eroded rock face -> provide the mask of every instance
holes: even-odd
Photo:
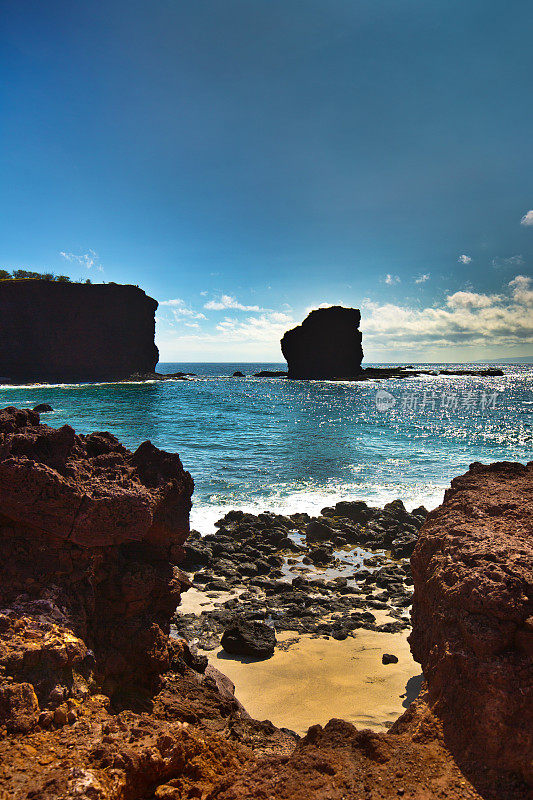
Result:
[[[504,462],[485,466],[475,463],[466,474],[453,480],[442,505],[430,514],[423,527],[411,561],[415,587],[410,641],[413,655],[422,665],[429,689],[429,702],[443,721],[446,737],[455,753],[493,768],[515,773],[533,784],[533,462],[526,466]]]
[[[96,284],[91,285],[39,280],[7,280],[0,282],[0,378],[9,381],[92,381],[125,379],[136,372],[149,373],[154,372],[158,359],[158,351],[154,342],[156,301],[134,285]]]
[[[0,799],[77,797],[89,800],[226,800],[261,797],[314,800],[325,798],[445,798],[455,800],[527,800],[531,760],[531,497],[533,465],[478,465],[453,482],[442,507],[428,516],[413,556],[416,599],[412,648],[424,667],[429,688],[384,735],[359,730],[339,720],[311,728],[304,740],[269,723],[250,719],[233,695],[233,685],[181,640],[168,636],[169,626],[185,577],[175,565],[182,558],[193,484],[176,455],[165,454],[146,442],[133,454],[109,434],[76,435],[68,425],[58,431],[41,424],[37,413],[9,408],[0,413]],[[330,524],[372,522],[377,512],[360,503],[345,503],[323,511]],[[239,529],[247,516],[233,511],[226,516],[227,543],[242,544]],[[397,501],[382,511],[403,524],[409,516]],[[267,514],[248,520],[249,524],[273,522]],[[306,589],[299,581],[290,591]],[[279,530],[280,542],[291,541]]]
[[[300,326],[286,332],[281,341],[282,352],[288,364],[288,379],[343,379],[352,378],[360,374],[363,352],[361,344],[362,336],[359,327],[361,317],[360,310],[335,306],[312,311]]]
[[[116,699],[122,694],[150,691],[159,675],[169,666],[168,636],[170,621],[186,579],[175,565],[182,557],[182,545],[188,533],[193,482],[176,455],[166,454],[146,441],[132,454],[108,432],[79,436],[68,425],[56,430],[41,424],[37,413],[9,408],[0,413],[0,666],[9,678],[0,692],[0,715],[15,729],[28,728],[40,708],[55,708],[70,697],[82,698],[97,687]],[[37,706],[30,691],[12,688],[28,683],[37,699]]]
[[[419,800],[442,798],[449,800],[514,799],[520,796],[506,791],[498,795],[481,794],[465,779],[443,744],[439,723],[422,701],[411,714],[412,718],[399,729],[386,734],[380,734],[367,730],[358,730],[346,721],[333,719],[324,727],[317,725],[311,727],[289,758],[264,760],[249,764],[225,778],[210,796],[210,800],[255,800],[261,798],[280,800],[360,800],[397,800],[404,797]]]

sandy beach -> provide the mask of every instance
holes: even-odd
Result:
[[[377,731],[386,730],[417,694],[421,681],[421,666],[413,661],[407,641],[407,632],[391,634],[360,629],[355,637],[340,641],[303,635],[285,650],[278,647],[271,658],[261,661],[231,657],[221,649],[207,654],[212,665],[227,675],[235,684],[235,694],[252,716],[261,720],[268,719],[279,727],[287,727],[303,735],[311,724],[324,724],[335,716],[349,721],[358,727],[367,727]],[[382,653],[390,653],[398,656],[398,663],[382,665]],[[289,642],[297,636],[293,633],[285,632],[278,635],[278,642]]]

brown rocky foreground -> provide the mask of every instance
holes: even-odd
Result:
[[[451,485],[442,507],[428,516],[412,559],[415,588],[412,649],[424,668],[429,690],[384,734],[361,731],[339,720],[311,728],[304,738],[251,719],[232,695],[231,684],[180,641],[169,637],[170,621],[186,579],[179,570],[187,528],[193,482],[176,455],[165,454],[146,442],[131,454],[111,434],[76,435],[68,425],[57,431],[41,424],[36,413],[8,408],[0,413],[0,748],[0,799],[81,798],[118,800],[207,798],[479,798],[499,800],[530,797],[532,756],[532,512],[533,464],[477,465]]]

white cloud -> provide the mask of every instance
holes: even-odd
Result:
[[[379,304],[368,300],[364,302],[361,328],[363,332],[363,348],[366,344],[376,353],[393,349],[407,351],[428,348],[441,351],[445,359],[447,348],[476,346],[482,348],[497,346],[517,346],[533,341],[533,293],[532,278],[518,274],[508,285],[507,292],[500,294],[487,294],[459,291],[448,296],[444,307],[430,307],[418,309],[392,304]]]
[[[383,280],[383,282],[387,285],[392,285],[400,283],[400,279],[398,276],[394,276],[390,274],[387,274]]]
[[[213,311],[218,311],[232,309],[244,311],[260,312],[265,310],[256,305],[245,305],[239,302],[235,297],[228,295],[222,295],[216,300],[208,301],[204,306],[205,309]]]
[[[180,298],[176,298],[174,299],[164,300],[159,302],[159,305],[162,306],[178,307],[184,305],[184,301]]]
[[[519,275],[509,282],[509,287],[511,288],[513,297],[516,302],[521,304],[533,306],[533,279],[528,276]]]
[[[182,298],[175,298],[174,299],[164,300],[159,303],[160,307],[169,307],[174,319],[178,321],[182,318],[186,317],[194,319],[206,319],[206,316],[202,313],[195,310],[188,306]]]
[[[526,226],[533,226],[533,209],[530,209],[532,210],[527,211],[522,218],[520,224]]]
[[[172,321],[164,324],[158,319],[156,340],[161,353],[162,360],[225,360],[232,359],[258,361],[282,361],[279,342],[285,331],[296,324],[295,320],[288,314],[281,311],[273,311],[256,316],[250,316],[244,319],[226,317],[210,331],[194,329],[189,325],[178,330]]]
[[[70,252],[60,251],[60,255],[66,260],[70,262],[77,263],[90,270],[94,268],[103,272],[103,266],[99,262],[98,256],[94,250],[90,249],[87,253],[81,254],[77,254]]]
[[[428,273],[426,274],[422,274],[417,278],[415,279],[415,283],[418,284],[424,283],[430,279],[430,274]]]
[[[290,315],[282,312],[270,312],[257,317],[248,317],[244,320],[227,317],[216,325],[216,330],[227,340],[242,342],[259,342],[267,344],[278,342],[290,325],[294,325],[294,321]]]
[[[472,260],[472,258],[465,254],[459,255],[458,262],[465,264],[469,264]]]
[[[345,307],[345,303],[340,300],[334,303],[330,302],[322,302],[322,303],[309,306],[305,309],[305,313],[304,316],[306,316],[314,310],[320,309],[329,308],[333,306],[338,306]]]
[[[471,292],[459,291],[447,297],[447,306],[453,309],[484,308],[488,308],[502,297],[498,295],[488,295]]]

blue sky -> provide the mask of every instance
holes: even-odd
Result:
[[[157,336],[163,360],[280,360],[279,337],[313,306],[336,303],[361,307],[364,351],[369,360],[457,360],[533,354],[533,207],[532,130],[533,6],[528,2],[432,0],[135,0],[79,2],[1,0],[1,158],[0,267],[43,269],[96,280],[137,283],[159,301]]]

